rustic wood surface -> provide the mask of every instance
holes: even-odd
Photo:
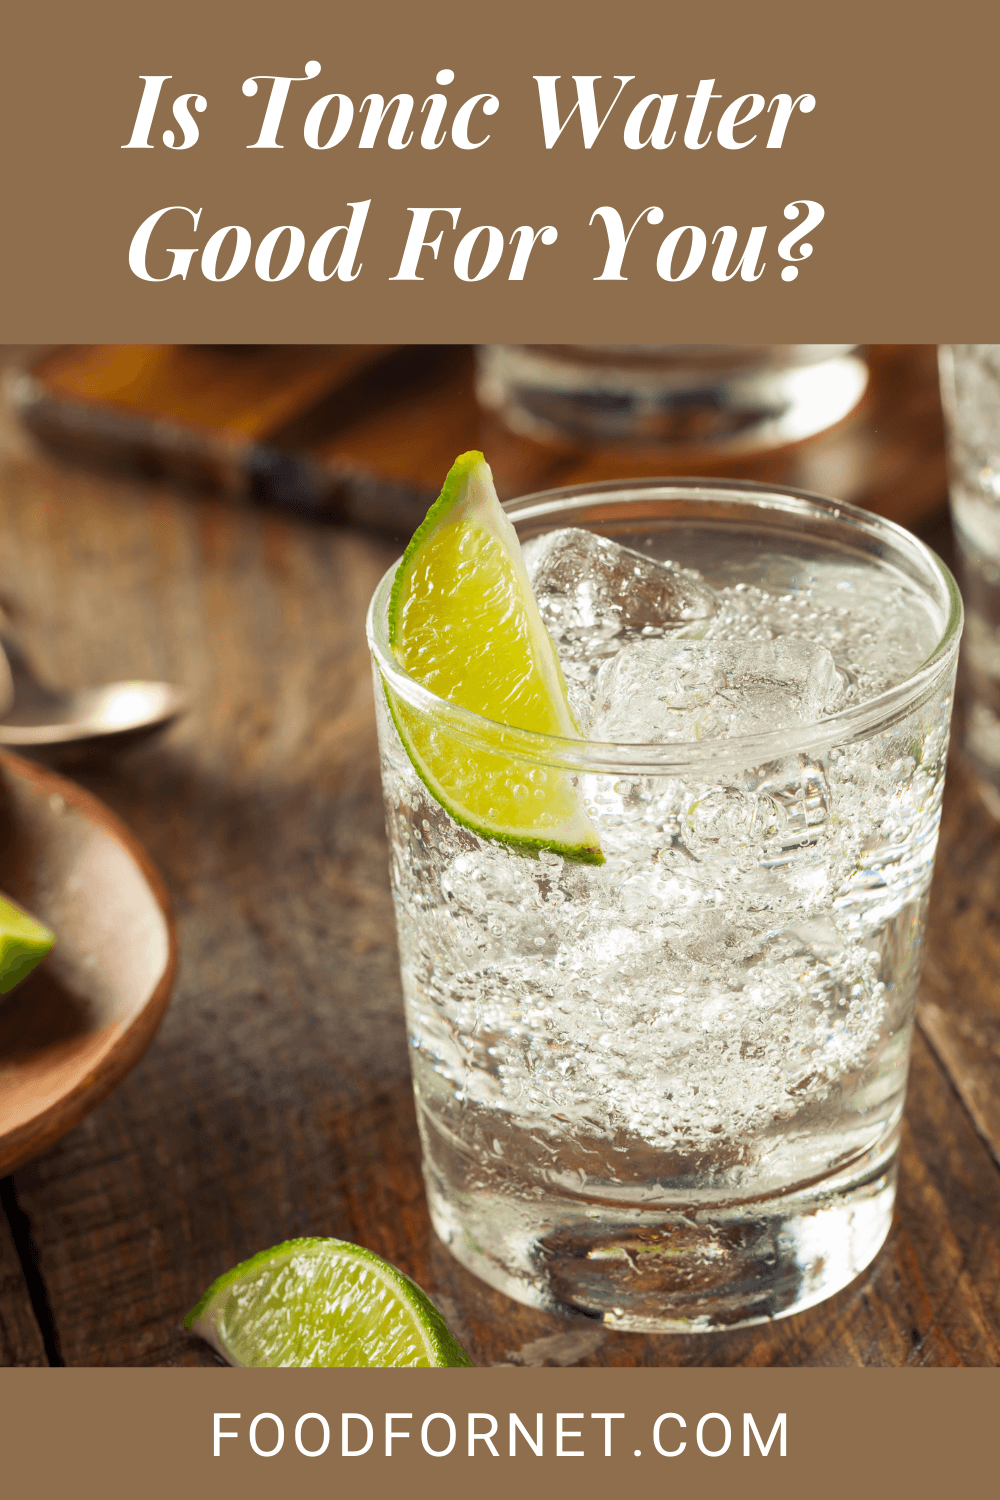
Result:
[[[1000,1068],[1000,835],[956,763],[950,778],[931,920],[923,1021],[915,1043],[897,1217],[890,1241],[868,1274],[825,1305],[772,1326],[717,1336],[649,1338],[563,1324],[498,1296],[462,1271],[431,1235],[423,1196],[394,945],[364,624],[366,601],[397,547],[377,535],[65,466],[35,453],[9,416],[0,419],[0,597],[44,672],[69,685],[126,676],[168,678],[192,688],[195,709],[164,736],[114,760],[86,760],[70,772],[122,816],[160,866],[174,901],[182,954],[174,1001],[152,1049],[117,1091],[47,1154],[3,1181],[0,1199],[0,1362],[15,1365],[211,1365],[214,1356],[180,1329],[182,1315],[216,1274],[265,1245],[302,1233],[355,1239],[394,1260],[434,1295],[478,1364],[997,1366],[1000,1362],[1000,1130],[995,1099]],[[931,410],[922,429],[940,481],[939,415]]]
[[[48,1364],[41,1332],[33,1310],[29,1288],[8,1217],[8,1211],[16,1217],[16,1207],[13,1202],[10,1182],[0,1194],[0,1365],[11,1367],[39,1367]]]

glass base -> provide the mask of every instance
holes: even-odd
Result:
[[[872,1262],[889,1233],[895,1196],[898,1126],[850,1167],[796,1189],[748,1200],[678,1202],[670,1212],[548,1194],[503,1193],[494,1180],[493,1190],[468,1191],[469,1183],[450,1180],[456,1166],[454,1148],[423,1115],[424,1165],[431,1216],[436,1232],[455,1257],[476,1276],[517,1301],[566,1317],[600,1322],[622,1330],[650,1333],[696,1333],[750,1326],[797,1313],[842,1290]]]

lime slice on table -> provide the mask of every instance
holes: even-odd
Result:
[[[435,1307],[416,1284],[376,1254],[360,1246],[330,1238],[300,1238],[266,1249],[218,1278],[184,1320],[184,1326],[209,1342],[230,1365],[245,1367],[439,1367],[470,1366],[471,1362]]]
[[[516,760],[504,746],[504,726],[567,739],[580,739],[556,652],[540,616],[513,527],[499,504],[488,465],[478,451],[458,457],[438,498],[408,546],[396,574],[389,601],[389,643],[396,660],[417,681],[444,700],[491,720],[473,745],[453,731],[444,716],[406,704],[386,683],[386,696],[398,733],[416,771],[435,799],[457,823],[530,856],[547,849],[578,863],[603,864],[598,837],[583,811],[572,777],[559,769]]]
[[[7,897],[0,895],[0,995],[5,995],[30,974],[54,946],[55,936],[48,928]]]

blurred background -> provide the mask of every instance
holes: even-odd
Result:
[[[15,358],[7,384],[10,402],[24,428],[49,452],[67,460],[365,527],[406,539],[437,492],[455,454],[473,446],[485,449],[502,498],[544,487],[640,473],[725,475],[797,485],[869,507],[908,525],[923,525],[945,508],[946,488],[935,346],[579,346],[329,346],[130,346],[61,347]]]

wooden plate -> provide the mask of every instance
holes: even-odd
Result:
[[[8,997],[0,997],[0,1174],[7,1173],[50,1147],[114,1089],[142,1056],[166,1011],[175,970],[176,944],[167,898],[159,876],[138,842],[101,802],[70,781],[36,764],[0,754],[0,887],[55,930],[58,945],[35,973]]]

